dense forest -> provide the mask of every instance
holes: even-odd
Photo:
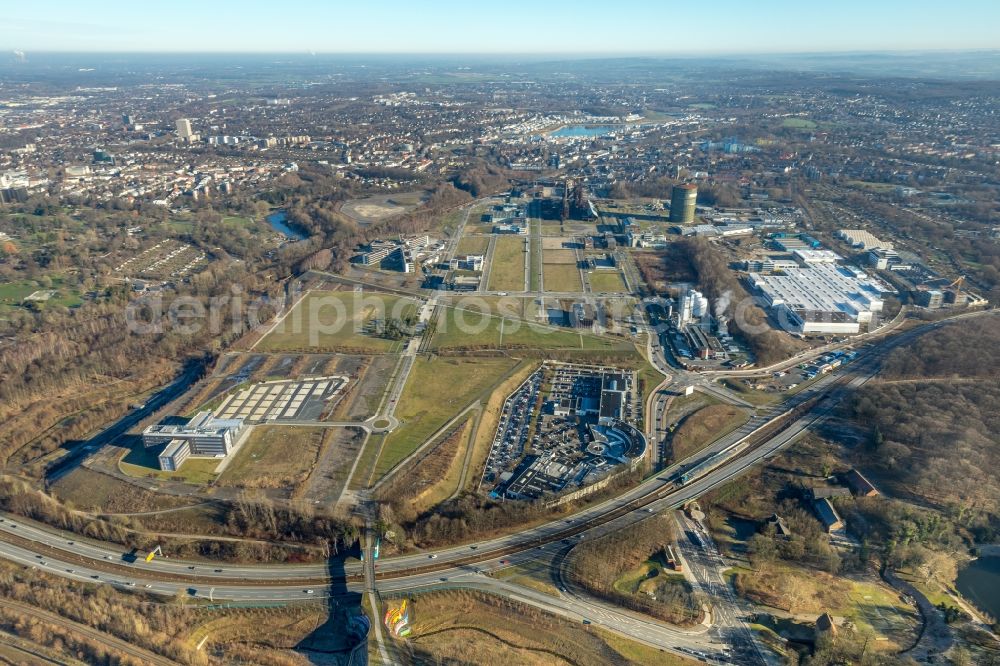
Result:
[[[949,326],[922,336],[916,344],[895,350],[886,361],[882,375],[885,381],[868,385],[855,395],[851,412],[859,425],[872,433],[862,458],[877,469],[892,495],[915,498],[947,513],[958,525],[970,531],[976,541],[987,542],[1000,538],[1000,480],[995,473],[1000,466],[1000,381],[1000,327],[992,314]]]

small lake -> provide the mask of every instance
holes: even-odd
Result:
[[[622,126],[593,126],[573,125],[571,126],[564,126],[550,134],[551,137],[594,137],[607,135],[621,130]]]
[[[297,240],[303,240],[308,238],[308,234],[288,225],[286,213],[284,210],[278,210],[267,216],[266,220],[271,227],[276,231],[290,238]]]
[[[956,586],[963,596],[984,611],[995,617],[1000,617],[1000,557],[980,557],[958,572]]]

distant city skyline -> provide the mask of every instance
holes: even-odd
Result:
[[[629,0],[609,3],[586,0],[571,3],[557,0],[546,3],[517,0],[485,5],[445,0],[431,4],[386,0],[377,4],[291,0],[279,3],[250,0],[242,3],[175,1],[151,4],[110,0],[98,4],[53,0],[43,3],[18,3],[5,8],[0,34],[0,48],[10,51],[172,52],[462,53],[617,54],[729,54],[988,49],[1000,48],[1000,3],[988,0],[959,0],[945,5],[917,0],[844,1],[829,4],[784,0],[718,0],[710,4]]]

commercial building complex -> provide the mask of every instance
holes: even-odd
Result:
[[[837,237],[854,247],[861,249],[881,248],[888,249],[893,249],[893,243],[882,240],[865,230],[842,229],[837,231]]]
[[[416,259],[418,254],[430,245],[430,238],[425,234],[397,240],[375,240],[365,247],[357,259],[362,264],[368,266],[377,266],[395,269],[406,273],[413,272]]]
[[[748,280],[754,292],[791,330],[801,333],[858,333],[861,324],[870,321],[874,313],[882,311],[883,305],[882,293],[887,290],[881,283],[856,269],[824,263],[786,270],[784,275],[763,275],[750,272]]]
[[[240,444],[250,428],[242,419],[218,419],[209,411],[198,412],[187,424],[181,425],[158,424],[147,427],[142,434],[143,445],[147,448],[163,444],[168,444],[158,458],[163,471],[176,471],[189,456],[208,457],[225,457]]]

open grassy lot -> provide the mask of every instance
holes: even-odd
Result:
[[[516,366],[517,361],[506,358],[488,358],[466,359],[436,357],[429,359],[420,357],[415,361],[395,413],[402,423],[397,429],[388,435],[376,464],[373,478],[377,479],[415,450],[459,412],[474,401],[487,398],[493,388]]]
[[[166,472],[159,469],[158,455],[162,448],[157,446],[147,450],[143,446],[140,441],[119,460],[119,469],[125,474],[138,478],[153,478],[161,480],[176,481],[202,485],[210,483],[217,477],[215,470],[223,460],[219,458],[188,458],[177,472]]]
[[[77,508],[95,512],[118,513],[153,511],[181,507],[192,503],[192,499],[153,492],[115,477],[83,467],[79,467],[60,478],[50,487],[54,494],[62,500],[70,502]]]
[[[589,280],[592,292],[604,292],[621,293],[626,292],[626,285],[620,274],[617,270],[596,270],[589,273]]]
[[[294,426],[257,426],[220,476],[217,482],[220,486],[247,488],[286,488],[293,492],[305,481],[315,461],[326,429]]]
[[[467,235],[462,237],[457,246],[456,254],[461,255],[470,254],[475,255],[484,254],[487,250],[490,239],[488,236],[471,236]]]
[[[683,574],[678,573],[669,568],[663,560],[662,556],[658,555],[632,569],[627,571],[614,582],[615,590],[625,594],[646,594],[650,592],[654,592],[658,584],[685,584],[685,579]]]
[[[535,559],[500,569],[492,573],[493,577],[537,590],[543,593],[556,597],[560,596],[558,585],[551,562],[541,559]]]
[[[546,349],[567,349],[625,351],[633,349],[630,341],[600,336],[574,329],[539,324],[514,317],[503,317],[461,307],[443,308],[431,346],[435,349],[454,349],[467,348],[474,349],[511,348]]]
[[[547,264],[564,264],[577,265],[577,258],[575,250],[565,249],[560,249],[552,250],[546,249],[544,252],[544,262]]]
[[[221,220],[223,225],[228,225],[236,227],[244,227],[249,228],[255,226],[254,220],[248,217],[242,216],[223,216]]]
[[[814,129],[817,125],[815,121],[804,118],[791,117],[783,119],[782,124],[783,127],[797,129]]]
[[[54,306],[72,307],[82,302],[79,291],[65,287],[63,278],[55,276],[37,280],[21,280],[13,282],[0,283],[0,311],[26,305],[24,299],[36,292],[52,292],[46,300],[33,301],[33,305],[41,309]]]
[[[490,279],[488,287],[491,290],[522,291],[526,288],[524,282],[525,259],[525,240],[518,236],[499,236],[496,240],[490,272]]]
[[[540,225],[539,221],[535,220],[530,223],[532,234],[530,237],[530,256],[529,279],[529,289],[532,291],[538,291],[540,287],[540,281],[543,269],[542,264],[542,239],[535,234]]]
[[[681,460],[697,452],[712,442],[743,424],[750,418],[750,412],[746,409],[726,404],[712,404],[701,408],[685,417],[673,433],[670,440],[673,460]]]
[[[898,593],[874,578],[857,579],[831,575],[825,572],[790,566],[775,564],[765,572],[752,572],[744,570],[736,574],[738,589],[755,602],[781,609],[794,615],[813,618],[826,610],[837,619],[847,620],[854,624],[859,635],[872,634],[871,648],[883,651],[894,652],[911,646],[919,629],[920,619],[916,609],[902,601]]]
[[[554,264],[546,262],[544,265],[544,286],[546,291],[559,292],[581,292],[583,287],[579,270],[575,263],[569,264]]]
[[[433,445],[433,449],[403,473],[393,478],[388,487],[380,488],[381,495],[389,500],[402,498],[411,505],[414,511],[418,515],[432,508],[449,497],[457,491],[472,432],[479,413],[474,410],[458,425]]]
[[[413,316],[416,311],[416,303],[411,299],[393,295],[370,292],[359,293],[349,292],[315,291],[304,297],[281,323],[258,344],[258,351],[350,351],[356,353],[389,353],[399,351],[403,342],[380,337],[374,330],[375,320],[402,319]]]
[[[515,664],[524,666],[563,665],[589,666],[655,664],[662,666],[683,666],[699,663],[689,659],[656,650],[579,622],[561,618],[510,600],[479,592],[458,591],[421,594],[412,598],[410,607],[412,632],[408,639],[418,663]]]

